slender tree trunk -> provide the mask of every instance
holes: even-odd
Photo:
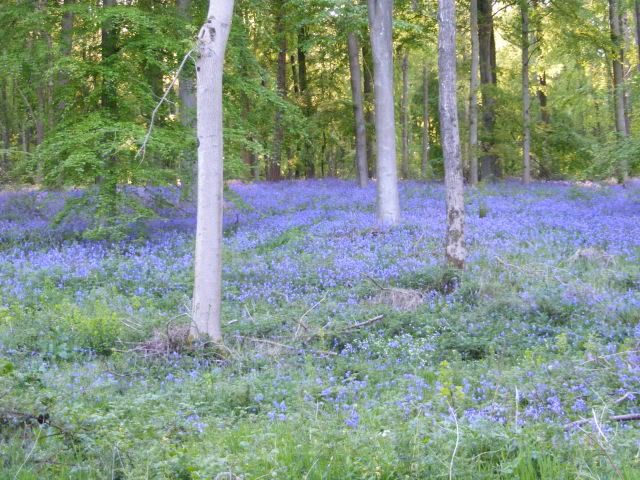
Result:
[[[356,163],[358,179],[360,187],[365,187],[368,183],[367,150],[366,125],[364,115],[361,70],[359,59],[359,43],[355,33],[351,32],[348,36],[348,47],[350,70],[352,95],[355,121],[356,143]]]
[[[422,179],[428,179],[430,176],[429,154],[430,148],[430,140],[429,136],[430,124],[430,115],[429,108],[430,104],[429,99],[429,76],[428,67],[426,64],[423,68],[423,123],[422,142],[421,175]]]
[[[67,9],[73,4],[75,0],[64,0],[63,4],[65,8],[61,21],[60,44],[61,55],[66,58],[70,57],[72,53],[73,41],[73,34],[74,14]],[[63,112],[66,108],[65,94],[64,90],[68,83],[68,75],[65,73],[59,73],[57,80],[57,89],[61,98],[57,107],[59,113]]]
[[[118,31],[112,19],[105,19],[101,27],[101,61],[103,65],[102,72],[101,106],[105,113],[113,118],[117,118],[118,110],[117,85],[116,80],[110,73],[113,67],[111,64],[117,52],[118,40]],[[108,153],[105,162],[106,167],[97,181],[100,187],[103,214],[105,218],[101,219],[102,222],[111,222],[117,212],[117,205],[118,159],[115,153]],[[116,0],[103,0],[103,9],[116,7]],[[115,142],[113,138],[107,140]]]
[[[546,78],[546,72],[543,71],[538,77],[538,84],[537,97],[539,105],[540,111],[540,121],[546,126],[548,126],[550,122],[550,117],[547,104],[548,104],[547,96],[545,92],[546,86],[547,85]]]
[[[498,174],[497,158],[494,152],[495,134],[495,98],[494,89],[497,83],[495,63],[496,63],[495,44],[493,25],[492,0],[478,0],[479,44],[479,63],[482,92],[482,108],[483,132],[481,167],[482,180],[490,180],[495,178]]]
[[[363,69],[363,87],[365,103],[365,117],[367,129],[367,157],[369,178],[373,178],[376,163],[376,159],[374,145],[374,111],[372,107],[373,103],[373,83],[371,70],[373,61],[371,55],[370,42],[364,42],[362,47]]]
[[[638,58],[637,63],[637,69],[640,73],[640,0],[635,0],[634,3],[635,32],[635,40],[637,51]]]
[[[198,179],[197,222],[195,248],[195,267],[191,333],[195,336],[206,335],[219,344],[222,340],[221,324],[222,258],[223,177],[223,142],[222,101],[223,89],[222,85],[225,51],[233,14],[233,0],[210,0],[207,20],[199,32],[197,46],[199,54],[197,62],[197,94],[198,162],[199,166]]]
[[[368,0],[368,11],[374,70],[375,117],[376,133],[377,165],[377,214],[379,222],[389,225],[397,224],[400,219],[400,213],[396,156],[396,143],[394,107],[392,33],[393,21],[393,0]]]
[[[402,61],[402,97],[401,102],[402,132],[402,175],[404,179],[408,179],[410,174],[409,170],[409,58],[408,53],[405,52]]]
[[[304,105],[304,113],[307,118],[312,117],[313,109],[311,95],[308,82],[307,71],[306,42],[308,38],[306,27],[301,27],[298,32],[298,45],[297,50],[298,72],[300,93],[303,97]],[[315,168],[313,155],[309,144],[306,142],[302,144],[301,155],[302,162],[305,168],[305,174],[307,178],[313,178],[315,175]]]
[[[612,53],[613,83],[616,129],[619,135],[623,137],[627,136],[627,127],[625,115],[624,94],[624,76],[623,69],[624,53],[621,38],[619,9],[618,0],[609,0],[609,14],[612,42],[614,46],[614,50]]]
[[[464,243],[464,192],[457,105],[456,44],[455,0],[439,0],[439,28],[438,43],[440,118],[445,171],[446,208],[447,216],[446,253],[447,263],[456,268],[463,268],[466,255]]]
[[[471,61],[469,109],[469,145],[470,167],[470,181],[471,185],[477,185],[479,176],[478,173],[478,113],[479,63],[479,47],[478,24],[478,0],[471,0],[470,10],[471,16]]]
[[[290,57],[291,70],[293,85],[293,91],[296,96],[300,93],[298,69],[296,65],[296,55],[291,54]]]
[[[179,106],[179,117],[180,123],[195,135],[196,121],[196,97],[194,77],[195,73],[192,71],[190,62],[188,62],[180,73],[178,86]],[[184,157],[191,170],[191,199],[197,201],[198,179],[197,181],[198,164],[197,157],[191,149],[184,152]],[[185,23],[191,22],[191,0],[177,0],[177,7],[178,13]]]
[[[287,38],[284,29],[284,17],[285,13],[284,8],[283,1],[279,0],[276,9],[276,31],[279,36],[279,48],[277,66],[277,91],[279,96],[284,100],[287,95],[286,71],[287,55]],[[283,113],[281,109],[277,108],[274,121],[274,135],[268,180],[281,180],[281,173],[282,156],[285,136],[283,120]]]
[[[195,128],[196,121],[196,97],[194,75],[190,68],[184,68],[179,77],[179,97],[180,103],[179,114],[179,118],[182,125],[188,128]],[[182,18],[186,22],[191,22],[191,0],[177,0],[178,13]],[[189,63],[184,66],[188,67]]]
[[[531,178],[530,155],[531,141],[530,118],[530,103],[529,80],[529,9],[528,0],[521,0],[522,36],[522,97],[523,119],[523,182],[526,184],[530,183]]]
[[[9,110],[10,110],[9,99],[7,91],[7,84],[6,80],[0,81],[0,110],[2,121],[2,136],[3,144],[2,161],[0,165],[0,176],[5,176],[9,168],[9,151],[11,147],[11,130]]]

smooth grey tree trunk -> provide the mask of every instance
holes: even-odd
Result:
[[[629,132],[629,126],[626,113],[625,105],[624,64],[624,49],[622,41],[619,0],[609,0],[609,9],[610,31],[613,48],[612,56],[613,82],[614,111],[616,131],[620,138],[624,138],[628,136]],[[628,176],[628,167],[627,163],[623,161],[619,166],[619,175],[624,182]]]
[[[618,0],[609,0],[609,16],[612,42],[614,46],[614,50],[612,53],[614,105],[616,130],[621,137],[627,136],[627,127],[625,115],[624,94],[624,74],[623,69],[624,53],[621,38],[620,20]]]
[[[478,0],[479,61],[480,76],[482,89],[482,117],[483,125],[482,156],[480,160],[481,176],[483,180],[492,180],[500,174],[494,149],[495,140],[496,102],[494,90],[497,82],[496,71],[496,60],[492,4],[492,0]]]
[[[471,0],[470,5],[471,53],[470,91],[469,104],[469,147],[470,169],[470,181],[471,185],[477,185],[479,176],[478,173],[478,103],[479,73],[479,47],[478,24],[478,8],[477,4],[478,0]]]
[[[202,335],[208,336],[216,343],[222,342],[221,321],[221,300],[223,189],[223,110],[222,106],[224,57],[233,14],[233,0],[210,0],[207,18],[198,35],[197,47],[199,55],[197,62],[197,109],[198,151],[198,184],[197,221],[195,245],[195,267],[191,333],[195,336]]]
[[[187,63],[180,73],[178,86],[179,106],[179,119],[181,124],[188,129],[194,131],[196,126],[196,94],[195,89],[194,74],[190,67]],[[192,152],[185,152],[186,159],[192,170],[191,196],[194,201],[197,200],[197,173],[198,169],[197,156],[192,154]],[[191,20],[190,8],[191,10],[191,0],[177,0],[177,9],[179,14],[186,23]]]
[[[355,122],[356,144],[356,163],[358,180],[360,187],[365,187],[368,183],[367,149],[366,128],[363,105],[363,98],[361,68],[359,58],[359,51],[360,51],[358,39],[354,32],[350,32],[348,36],[348,48],[351,82],[352,96]]]
[[[438,18],[439,22],[438,49],[439,77],[439,98],[441,130],[445,172],[446,208],[447,217],[446,252],[447,263],[456,268],[463,268],[466,256],[466,252],[464,244],[464,191],[457,104],[456,41],[455,0],[439,0]]]
[[[382,224],[391,225],[397,224],[400,219],[400,212],[396,152],[396,139],[394,109],[392,29],[393,0],[368,0],[368,12],[374,71],[375,122],[377,159],[377,218]]]
[[[287,78],[286,71],[288,42],[285,30],[285,8],[283,0],[278,0],[275,5],[275,27],[279,45],[276,76],[276,86],[278,94],[282,99],[287,98]],[[268,167],[267,175],[267,179],[273,181],[280,180],[282,172],[281,168],[285,135],[283,120],[283,112],[281,108],[277,107],[274,120],[274,132],[272,150]]]
[[[526,184],[530,183],[531,179],[530,153],[531,149],[530,108],[529,73],[529,9],[528,0],[521,0],[522,38],[522,98],[523,120],[523,182]]]
[[[640,73],[640,0],[634,0],[634,7],[635,29],[635,40],[637,51],[638,58],[637,63],[637,69]]]
[[[372,66],[371,49],[370,42],[364,42],[362,48],[363,70],[363,87],[365,106],[365,117],[367,129],[367,155],[369,178],[373,178],[376,161],[374,145],[374,136],[373,132],[375,120],[374,121],[373,98],[373,84],[371,70]]]
[[[410,175],[409,158],[409,57],[407,52],[403,53],[402,66],[402,98],[401,103],[402,131],[402,176],[404,179],[408,179]]]
[[[60,45],[61,55],[64,57],[70,57],[72,53],[73,41],[73,33],[74,13],[66,9],[74,3],[75,0],[64,0],[63,4],[65,8],[61,21],[60,40]],[[59,73],[57,80],[57,86],[58,90],[64,90],[64,89],[68,83],[68,75],[65,73]],[[63,112],[66,108],[66,103],[64,93],[58,104],[57,108],[59,112]]]
[[[430,176],[430,170],[429,160],[430,142],[429,134],[430,124],[429,99],[429,75],[428,66],[424,64],[423,69],[423,121],[422,144],[421,171],[421,179],[428,179]]]
[[[307,27],[303,26],[298,31],[297,61],[298,65],[298,72],[300,93],[303,97],[304,105],[303,111],[306,117],[311,118],[313,111],[313,106],[311,92],[308,79],[307,70],[307,63],[306,44],[308,37]],[[306,178],[315,178],[315,167],[312,148],[306,141],[302,146],[300,155],[302,163],[304,167]]]

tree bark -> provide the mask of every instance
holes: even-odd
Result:
[[[463,268],[466,255],[464,243],[464,192],[457,105],[456,40],[455,0],[439,0],[439,27],[438,44],[440,116],[443,152],[445,168],[446,211],[447,215],[446,254],[447,263],[456,268]]]
[[[117,118],[118,111],[117,82],[110,73],[113,68],[112,62],[118,50],[118,30],[111,19],[107,18],[101,25],[101,59],[103,76],[102,77],[101,106],[105,113],[113,119]],[[115,153],[108,153],[105,159],[105,168],[97,180],[101,191],[102,208],[104,217],[100,221],[110,223],[117,212],[117,205],[118,159]],[[103,0],[103,9],[114,8],[117,0]],[[114,142],[115,139],[108,139]]]
[[[402,98],[401,102],[402,132],[402,175],[404,179],[408,179],[410,174],[409,161],[409,60],[408,53],[405,52],[402,61]]]
[[[304,113],[307,118],[311,117],[313,109],[311,95],[309,88],[307,73],[306,43],[308,36],[306,27],[301,27],[298,32],[298,39],[297,56],[299,84],[300,92],[303,97],[304,107]],[[305,169],[305,177],[310,178],[315,177],[315,169],[314,160],[310,146],[305,142],[302,147],[301,152],[301,159]]]
[[[531,132],[530,127],[530,103],[529,80],[529,9],[528,0],[521,0],[522,38],[522,98],[523,120],[523,182],[526,184],[530,183],[531,178],[530,165]]]
[[[640,73],[640,0],[635,0],[634,3],[635,32],[635,40],[637,51],[638,58],[637,63],[637,69]]]
[[[178,86],[179,106],[179,119],[181,124],[189,130],[195,133],[196,121],[196,97],[194,75],[188,62],[180,73]],[[193,151],[189,150],[184,152],[186,162],[190,167],[192,171],[191,188],[191,196],[192,200],[197,201],[197,196],[198,185],[197,176],[198,168],[197,155],[193,155]],[[177,0],[177,9],[180,16],[185,23],[191,22],[191,0]]]
[[[219,344],[222,340],[221,324],[222,260],[223,175],[223,125],[222,116],[223,74],[225,51],[233,14],[233,0],[210,0],[207,19],[199,32],[197,44],[199,55],[197,62],[197,123],[199,144],[198,149],[198,184],[197,221],[195,247],[195,267],[191,333],[195,336],[206,335]]]
[[[368,183],[367,150],[366,125],[364,115],[361,70],[359,58],[359,43],[355,33],[351,32],[348,36],[348,48],[351,82],[352,96],[355,122],[356,144],[356,163],[358,180],[360,187],[365,187]]]
[[[374,71],[375,120],[376,132],[377,167],[377,218],[383,224],[394,225],[400,221],[400,212],[396,155],[396,142],[394,108],[392,34],[393,18],[393,0],[368,0],[368,12]]]
[[[363,69],[363,86],[365,105],[365,117],[367,129],[367,157],[369,178],[373,178],[376,163],[376,159],[374,145],[374,111],[372,107],[373,103],[373,83],[371,70],[373,61],[371,57],[371,50],[369,42],[364,42],[362,47]]]
[[[277,65],[277,73],[276,78],[278,95],[284,100],[287,95],[286,71],[287,57],[287,38],[284,29],[284,17],[285,15],[283,1],[279,0],[276,6],[276,31],[279,38],[279,47]],[[275,114],[274,125],[274,136],[270,161],[268,168],[268,180],[275,181],[281,179],[281,171],[282,155],[285,135],[283,121],[283,111],[278,107]]]
[[[426,64],[423,68],[423,123],[422,142],[421,175],[422,179],[428,179],[430,175],[429,155],[430,147],[429,128],[430,130],[430,115],[429,108],[430,104],[429,99],[429,76],[428,67]]]
[[[614,48],[612,53],[611,51],[612,61],[613,77],[614,103],[616,131],[622,137],[628,136],[628,128],[625,115],[624,86],[624,74],[623,69],[624,55],[624,51],[621,39],[621,34],[619,8],[618,0],[609,0],[609,15],[611,34],[611,38]]]
[[[60,49],[62,57],[70,57],[72,53],[73,41],[73,35],[74,13],[67,9],[73,4],[75,0],[64,0],[63,4],[65,8],[61,21],[60,42]],[[64,90],[68,83],[68,76],[65,72],[58,73],[57,86],[61,99],[58,103],[57,109],[61,114],[66,108],[66,104]]]
[[[495,98],[494,89],[497,84],[495,43],[493,25],[492,0],[478,0],[478,12],[479,64],[481,81],[483,133],[481,165],[481,179],[486,180],[493,180],[499,173],[496,156],[494,152],[495,137],[494,133],[495,125]]]
[[[479,47],[478,24],[478,0],[471,0],[470,4],[471,24],[471,61],[470,84],[469,111],[469,146],[470,168],[470,181],[471,185],[477,185],[479,176],[478,173],[478,113],[479,63]]]

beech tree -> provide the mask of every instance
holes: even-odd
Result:
[[[393,29],[393,0],[368,0],[368,12],[374,71],[375,122],[377,162],[376,166],[377,178],[377,212],[378,220],[384,224],[394,225],[399,222],[400,216],[396,154],[396,140],[394,108],[392,27]]]
[[[195,241],[195,269],[192,316],[192,335],[207,335],[215,342],[222,342],[221,321],[222,223],[223,209],[223,157],[222,86],[225,51],[232,20],[234,0],[210,0],[207,18],[198,35],[197,50],[199,55],[196,66],[197,78],[198,183],[196,240]]]
[[[470,25],[471,47],[470,89],[469,106],[469,146],[470,168],[470,181],[471,185],[476,185],[478,181],[478,93],[479,81],[478,77],[479,71],[479,48],[478,25],[478,0],[470,0]]]
[[[356,143],[356,165],[358,180],[360,187],[365,187],[368,183],[367,146],[366,129],[366,125],[364,113],[364,102],[363,97],[361,68],[359,58],[359,53],[360,49],[358,39],[355,32],[348,33],[348,48],[351,84],[355,123]]]
[[[529,45],[530,41],[529,30],[529,7],[528,0],[521,0],[520,8],[521,12],[522,28],[522,75],[522,100],[523,122],[523,181],[526,185],[530,182],[531,178],[530,152],[531,148],[530,111],[529,74]]]
[[[428,179],[430,171],[429,158],[430,143],[429,132],[430,127],[429,102],[429,77],[428,66],[424,64],[423,71],[423,120],[422,143],[421,170],[421,175],[422,179]]]
[[[456,61],[456,35],[455,0],[439,0],[438,18],[439,22],[438,47],[440,121],[445,169],[446,213],[447,222],[446,245],[446,259],[451,266],[463,269],[466,255],[464,244],[464,201],[463,182],[456,88],[457,84]]]

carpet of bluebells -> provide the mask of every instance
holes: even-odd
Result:
[[[466,192],[468,264],[464,272],[451,271],[443,264],[444,192],[440,184],[407,182],[401,185],[402,223],[392,229],[375,224],[375,184],[361,190],[345,180],[231,184],[226,192],[224,272],[224,351],[200,348],[179,335],[188,324],[192,283],[194,207],[173,189],[131,189],[126,193],[144,204],[155,217],[135,223],[118,241],[89,239],[84,233],[92,218],[82,209],[71,211],[61,222],[51,223],[69,200],[82,198],[84,192],[0,192],[0,479],[133,479],[408,479],[413,478],[640,479],[640,420],[616,416],[640,413],[640,191],[618,187],[591,188],[552,183],[524,187],[516,183],[488,185]]]

